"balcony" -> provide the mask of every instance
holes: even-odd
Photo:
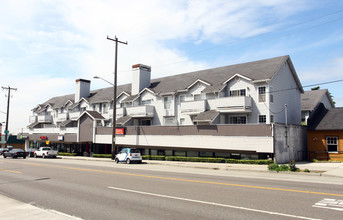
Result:
[[[75,120],[76,119],[80,116],[81,112],[79,111],[75,112],[71,112],[69,113],[69,117],[71,120]]]
[[[37,116],[30,116],[29,119],[29,123],[32,123],[37,122]]]
[[[57,122],[61,122],[67,120],[68,120],[68,115],[70,114],[66,113],[59,113],[56,119]]]
[[[150,117],[148,118],[154,117],[154,106],[151,106],[145,105],[143,106],[127,107],[126,110],[127,115],[129,115],[134,118],[139,118]]]
[[[52,123],[53,119],[52,121],[52,116],[50,115],[40,115],[42,116],[38,116],[38,122],[41,123]]]
[[[116,111],[116,118],[119,118],[125,116],[126,111],[125,107],[121,107],[123,108],[117,108]],[[107,112],[109,113],[103,114],[102,113],[103,117],[105,117],[107,119],[112,119],[113,115],[113,110],[112,108]]]
[[[184,114],[192,115],[195,114],[199,114],[200,112],[204,112],[206,109],[206,100],[198,100],[200,101],[195,101],[181,102],[181,113]]]
[[[251,97],[247,96],[235,96],[233,97],[226,97],[213,100],[215,102],[214,104],[216,109],[220,112],[225,112],[240,113],[244,113],[251,112],[252,102],[252,101]]]

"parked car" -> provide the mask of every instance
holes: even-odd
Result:
[[[8,151],[5,151],[3,154],[3,156],[4,158],[9,157],[16,158],[21,157],[25,159],[26,159],[26,152],[24,150],[20,149],[12,149]]]
[[[132,162],[142,163],[142,159],[141,154],[139,150],[135,148],[124,148],[116,155],[115,160],[116,163],[123,162],[127,162],[125,163],[130,164]]]
[[[27,156],[32,157],[34,157],[34,154],[37,149],[35,148],[29,148],[26,150]]]
[[[1,156],[4,152],[10,150],[7,148],[0,148],[0,154]]]
[[[49,147],[40,147],[39,149],[34,152],[34,156],[35,158],[38,157],[46,158],[47,157],[51,157],[56,158],[58,154],[58,151],[53,150]]]

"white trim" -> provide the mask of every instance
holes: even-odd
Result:
[[[207,82],[200,79],[197,79],[196,81],[191,84],[191,85],[186,88],[189,89],[199,82],[202,82],[200,83],[204,84],[208,86],[211,86],[211,84]]]
[[[222,83],[222,84],[226,84],[230,81],[238,76],[239,77],[249,81],[251,81],[253,80],[240,74],[237,73],[235,74],[231,77]]]

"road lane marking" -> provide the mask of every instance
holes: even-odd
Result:
[[[338,200],[334,199],[324,198],[324,199],[318,202],[314,205],[311,207],[321,208],[330,209],[338,211],[343,211],[343,200]]]
[[[279,188],[269,187],[259,186],[249,185],[237,184],[229,183],[217,182],[207,181],[197,180],[187,179],[177,178],[167,177],[155,176],[139,174],[126,173],[122,172],[109,171],[101,170],[97,170],[81,168],[72,167],[55,165],[40,164],[34,163],[22,162],[18,162],[24,164],[38,166],[52,167],[61,168],[72,170],[75,170],[91,172],[103,173],[120,175],[131,176],[147,178],[159,179],[176,181],[185,182],[199,183],[216,185],[231,186],[248,188],[257,189],[273,190],[277,191],[292,192],[299,193],[312,194],[319,195],[332,196],[343,197],[343,194],[328,193],[322,192],[318,192],[301,190],[291,189]]]
[[[23,172],[17,171],[12,170],[0,169],[0,171],[4,171],[14,173],[21,173]]]
[[[306,217],[276,212],[269,211],[256,209],[238,206],[229,205],[225,204],[204,201],[191,199],[179,197],[165,195],[152,193],[127,189],[114,187],[108,186],[109,189],[134,193],[139,194],[152,196],[177,200],[185,201],[190,202],[203,204],[217,206],[228,208],[237,209],[248,211],[257,212],[266,214],[275,215],[281,216],[294,218],[311,220],[315,220],[315,218]]]

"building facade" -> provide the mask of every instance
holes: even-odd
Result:
[[[252,157],[256,158],[275,157],[275,128],[279,126],[287,127],[289,125],[299,126],[301,122],[301,108],[300,97],[303,90],[293,65],[288,55],[269,59],[170,76],[151,80],[151,67],[140,64],[132,66],[132,83],[118,86],[115,106],[113,102],[113,87],[90,91],[90,80],[76,79],[76,89],[75,94],[54,97],[34,108],[30,117],[30,124],[27,131],[27,146],[39,145],[49,138],[49,144],[54,144],[62,150],[69,151],[76,148],[78,153],[91,152],[108,153],[111,143],[112,113],[114,105],[116,109],[116,126],[122,128],[116,139],[116,145],[121,146],[134,146],[142,149],[144,154],[223,156]],[[295,148],[294,152],[302,150],[303,145],[299,144]]]
[[[309,159],[324,160],[343,161],[343,108],[336,108],[326,109],[324,104],[319,104],[315,109],[313,113],[308,120],[308,124],[309,128],[307,137],[308,141],[308,149]]]

